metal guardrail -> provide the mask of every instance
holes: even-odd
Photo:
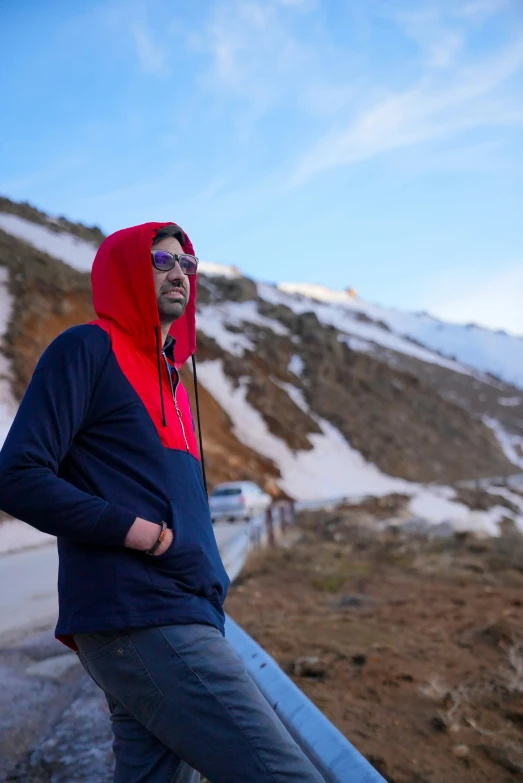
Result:
[[[253,680],[297,743],[322,775],[327,783],[385,783],[384,779],[334,726],[282,670],[270,655],[247,634],[240,626],[227,616],[226,621],[226,637],[245,664]],[[247,527],[229,541],[222,551],[224,563],[232,582],[240,573],[250,550],[265,545],[274,545],[277,534],[291,524],[291,514],[279,503],[265,516],[253,518]]]
[[[351,495],[350,497],[346,496],[338,496],[331,498],[326,498],[318,500],[308,501],[300,501],[295,504],[296,511],[302,511],[318,509],[333,509],[346,503],[355,504],[363,502],[370,495]]]
[[[231,582],[235,581],[242,569],[251,548],[250,523],[248,527],[243,529],[235,536],[227,541],[226,545],[221,547],[221,554],[223,563]]]
[[[281,669],[271,656],[267,653],[244,631],[231,618],[227,617],[226,626],[226,637],[244,662],[251,676],[258,687],[294,739],[322,775],[327,783],[385,783],[384,779],[335,727]]]
[[[504,487],[508,489],[513,488],[521,488],[523,485],[523,473],[520,472],[503,476],[491,477],[479,479],[464,480],[455,482],[455,486],[459,487],[477,489],[485,488],[491,486],[497,486]]]

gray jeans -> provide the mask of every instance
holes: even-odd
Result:
[[[105,692],[111,713],[116,763],[114,783],[197,783],[200,772],[212,783],[321,783],[323,779],[292,739],[250,677],[242,661],[218,631],[210,626],[195,624],[75,635],[81,662],[92,678]]]

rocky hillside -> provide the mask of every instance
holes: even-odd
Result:
[[[441,324],[425,316],[411,316],[360,302],[352,295],[296,286],[275,287],[244,278],[233,268],[204,263],[199,278],[199,349],[202,413],[210,484],[235,478],[253,478],[274,494],[283,492],[302,499],[354,493],[416,492],[427,481],[447,486],[457,481],[513,474],[523,467],[523,378],[519,384],[519,358],[523,342],[505,335],[493,335],[502,347],[493,359],[489,346],[493,332]],[[0,332],[2,356],[0,360],[0,409],[5,429],[43,348],[64,328],[93,318],[88,270],[102,235],[98,227],[86,228],[62,218],[51,218],[32,207],[0,198]],[[453,494],[442,490],[441,503],[448,503]],[[448,347],[441,343],[441,333],[448,334]],[[184,377],[190,389],[192,385],[187,369]],[[497,361],[499,378],[493,373]]]

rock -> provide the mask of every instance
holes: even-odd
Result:
[[[441,732],[448,732],[448,726],[442,716],[438,714],[433,716],[430,720],[430,724],[432,728],[436,731]]]
[[[480,511],[485,511],[497,506],[502,506],[517,514],[519,510],[518,506],[502,495],[497,494],[478,488],[474,489],[460,488],[456,495],[456,500],[468,506],[471,510]]]
[[[367,661],[367,659],[366,655],[362,654],[357,654],[353,656],[352,655],[351,660],[353,664],[360,667],[365,665]]]
[[[523,707],[515,707],[505,712],[505,717],[513,723],[520,726],[523,726]]]
[[[46,676],[27,676],[27,668],[45,659],[53,660],[56,647],[60,653],[59,658],[63,658],[67,648],[55,641],[50,628],[47,633],[37,632],[18,632],[11,646],[7,638],[0,650],[0,781],[12,779],[27,783],[40,783],[39,777],[26,773],[21,773],[16,777],[7,777],[15,774],[18,763],[24,760],[35,745],[56,721],[66,706],[74,699],[80,684],[87,676],[81,666],[71,666],[57,678]],[[43,781],[51,783],[48,775]],[[42,655],[42,651],[47,651],[47,655]]]
[[[237,302],[241,302],[259,299],[256,283],[251,279],[244,277],[233,278],[219,277],[214,277],[212,280],[215,290],[219,295],[220,300]]]
[[[75,783],[111,783],[114,772],[114,758],[112,752],[112,736],[108,710],[104,695],[90,679],[86,677],[76,697],[38,745],[27,760],[19,765],[9,780],[17,780],[34,783]]]
[[[455,757],[464,759],[470,757],[470,750],[469,746],[462,744],[456,745],[452,748],[452,752]]]
[[[64,655],[66,648],[55,637],[53,631],[48,630],[41,632],[32,634],[22,641],[18,646],[14,648],[24,655],[28,655],[31,658],[36,661]]]
[[[453,526],[451,522],[447,521],[443,521],[443,522],[433,525],[429,528],[428,533],[429,537],[435,539],[451,538],[454,537],[455,531]]]
[[[423,518],[417,517],[409,519],[401,525],[401,530],[406,533],[413,534],[425,534],[429,531],[431,527],[431,523],[427,520]]]
[[[325,663],[317,656],[305,656],[295,660],[292,665],[292,674],[297,677],[321,678],[326,676],[327,672]]]
[[[514,628],[508,620],[504,619],[499,619],[498,621],[490,623],[488,626],[480,630],[479,635],[482,640],[497,647],[513,643],[514,639]]]
[[[367,759],[372,766],[383,776],[387,775],[388,771],[388,765],[386,760],[383,756],[376,754],[367,755]],[[390,781],[389,776],[386,780]]]
[[[345,609],[354,608],[370,608],[374,606],[376,602],[373,597],[362,594],[350,594],[348,595],[343,595],[331,602],[330,605],[335,608],[341,608]]]
[[[511,773],[519,775],[523,773],[523,753],[520,748],[511,745],[507,745],[499,747],[493,747],[485,744],[481,746],[486,756],[492,761]]]

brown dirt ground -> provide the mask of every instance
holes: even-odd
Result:
[[[499,540],[481,540],[462,534],[441,541],[378,528],[377,520],[390,514],[390,507],[368,506],[302,515],[299,522],[300,537],[290,546],[255,555],[230,593],[226,609],[279,663],[310,698],[391,783],[506,783],[523,779],[523,539],[509,524]],[[302,656],[320,659],[296,663]]]

